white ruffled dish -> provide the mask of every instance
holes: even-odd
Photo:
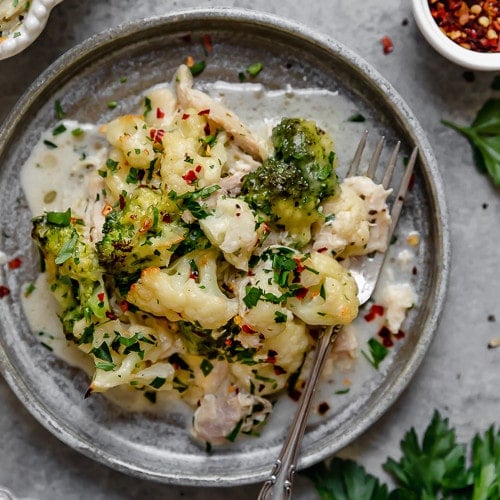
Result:
[[[22,12],[23,18],[14,28],[0,35],[0,60],[8,58],[21,52],[37,39],[45,27],[50,14],[53,8],[63,0],[32,0],[27,12]],[[17,12],[16,16],[20,15]]]

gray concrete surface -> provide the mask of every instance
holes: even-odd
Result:
[[[303,3],[290,0],[180,0],[171,2],[119,0],[94,1],[65,0],[53,11],[44,34],[24,53],[0,63],[0,122],[4,118],[30,83],[63,52],[89,36],[125,21],[192,7],[233,6],[270,12],[307,25],[342,42],[366,59],[390,82],[408,103],[428,134],[444,179],[449,211],[452,246],[452,266],[449,293],[439,329],[430,350],[417,374],[401,398],[378,423],[344,451],[343,455],[356,458],[372,472],[385,478],[381,466],[387,456],[399,457],[399,441],[408,428],[424,429],[436,408],[456,426],[459,439],[468,441],[473,434],[500,420],[500,349],[487,349],[488,340],[499,336],[500,306],[500,231],[498,221],[500,214],[500,192],[473,167],[471,149],[465,140],[441,124],[442,117],[468,125],[486,99],[496,93],[489,87],[495,75],[491,73],[475,73],[464,78],[464,69],[446,61],[429,47],[418,31],[411,14],[410,1],[401,0],[318,0],[306,8]],[[102,467],[65,446],[37,423],[18,401],[4,381],[0,378],[0,484],[10,489],[18,499],[61,500],[176,499],[255,498],[259,486],[249,486],[227,489],[203,489],[167,486],[135,479]],[[318,498],[308,479],[298,478],[296,499]],[[384,56],[380,40],[386,34],[394,41],[394,52]]]

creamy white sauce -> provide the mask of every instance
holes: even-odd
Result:
[[[107,158],[106,142],[95,125],[66,121],[62,122],[67,131],[56,135],[50,129],[43,134],[21,171],[21,182],[33,215],[41,214],[45,211],[64,211],[70,206],[73,213],[81,215],[86,211],[86,199],[89,192],[88,171],[102,168]],[[259,84],[230,84],[218,82],[207,86],[202,90],[221,100],[257,133],[268,135],[273,125],[283,117],[301,117],[315,120],[319,126],[330,132],[334,139],[339,163],[339,174],[344,171],[365,128],[375,129],[374,123],[363,124],[349,121],[349,117],[359,112],[354,108],[350,99],[341,94],[319,89],[291,89],[267,91]],[[90,359],[65,339],[57,314],[57,304],[51,293],[45,275],[40,275],[35,284],[35,290],[23,300],[24,311],[33,331],[58,357],[90,374],[94,371]],[[325,382],[318,392],[317,401],[326,401],[332,409],[324,415],[329,417],[332,411],[339,412],[368,384],[375,384],[374,370],[358,352],[356,358],[328,366],[325,372]],[[153,411],[161,415],[174,411],[183,414],[189,421],[193,410],[167,392],[157,393],[157,402],[154,406],[138,391],[121,386],[105,393],[111,400],[130,411]],[[402,254],[385,267],[375,300],[384,288],[395,283],[409,283],[418,248],[408,247],[403,238],[394,251]],[[282,425],[288,424],[290,412],[294,410],[296,404],[287,397],[279,399],[270,424],[263,429],[263,436]],[[375,335],[383,323],[384,317],[368,323],[360,316],[353,324],[361,350],[366,350],[366,341]],[[314,410],[310,418],[314,422],[321,418]],[[83,134],[74,136],[72,130],[83,129]],[[408,234],[413,228],[401,228],[402,234]],[[58,147],[47,146],[47,140]]]

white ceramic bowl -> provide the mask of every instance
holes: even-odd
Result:
[[[21,23],[16,29],[11,32],[5,34],[0,40],[0,60],[8,58],[21,52],[37,39],[45,27],[51,10],[63,0],[32,0],[29,9]]]
[[[432,16],[430,10],[428,0],[412,0],[414,16],[417,24],[423,35],[434,49],[443,56],[453,62],[463,67],[474,70],[485,71],[500,71],[500,53],[483,53],[466,49],[454,42],[442,33]]]

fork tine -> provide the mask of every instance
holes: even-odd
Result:
[[[371,179],[373,179],[375,174],[376,169],[378,164],[385,141],[385,137],[383,135],[377,144],[373,154],[367,171],[365,175]]]
[[[402,209],[413,171],[415,165],[418,152],[418,148],[416,146],[413,150],[408,163],[399,189],[391,209],[391,225],[389,231],[389,235],[393,234],[399,219],[400,214]]]
[[[349,177],[353,176],[358,169],[360,164],[361,158],[365,147],[368,134],[368,130],[365,130],[358,145],[352,161],[348,170],[346,176]]]
[[[395,168],[397,160],[397,156],[399,152],[401,142],[398,141],[393,151],[388,164],[382,181],[382,185],[386,190],[389,185],[391,181]]]

